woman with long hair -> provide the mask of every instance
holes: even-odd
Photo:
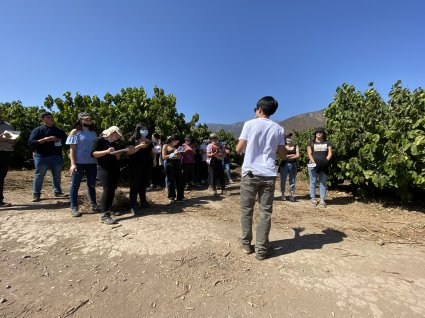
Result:
[[[156,163],[156,157],[151,140],[146,137],[149,133],[146,123],[138,123],[135,128],[134,133],[129,142],[129,149],[128,153],[129,157],[130,189],[130,198],[131,212],[136,215],[140,215],[142,213],[137,204],[138,197],[140,197],[140,207],[145,208],[150,207],[146,197],[146,189],[149,183],[152,168]]]
[[[164,162],[167,180],[168,198],[170,204],[176,202],[174,201],[180,202],[184,200],[184,190],[182,177],[181,158],[181,154],[184,149],[178,149],[177,146],[180,140],[177,135],[173,135],[168,137],[162,149],[162,156],[165,162]]]
[[[319,203],[321,207],[326,207],[326,203],[325,201],[327,188],[326,184],[329,162],[332,156],[332,145],[327,139],[327,137],[324,128],[319,127],[315,129],[313,139],[307,147],[307,151],[309,159],[308,169],[310,180],[310,191],[311,205],[315,207],[318,203],[316,200],[316,184],[319,180],[320,197],[320,201]]]
[[[96,128],[91,115],[85,111],[78,114],[78,119],[68,137],[67,136],[66,144],[70,145],[70,157],[71,165],[69,171],[71,178],[70,195],[71,215],[74,217],[80,217],[81,215],[78,205],[78,192],[83,177],[86,176],[87,190],[87,195],[90,202],[90,208],[92,212],[97,212],[96,194],[95,190],[97,171],[96,159],[91,156],[91,152],[93,144],[97,137]]]

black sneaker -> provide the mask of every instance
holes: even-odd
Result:
[[[97,213],[101,212],[100,207],[99,209],[98,205],[94,204],[91,204],[90,207],[91,212],[93,213]]]
[[[40,202],[41,201],[40,194],[34,194],[33,197],[32,202]]]
[[[81,217],[82,215],[78,210],[78,208],[76,207],[72,207],[71,210],[71,215],[74,217]]]
[[[133,213],[135,215],[142,215],[142,211],[137,207],[132,207],[131,209],[131,213]]]
[[[254,253],[254,249],[252,245],[251,244],[247,244],[239,243],[239,246],[245,254],[250,254]]]
[[[69,194],[67,194],[60,192],[56,192],[55,191],[54,196],[60,198],[64,198],[69,197]]]
[[[258,251],[257,250],[255,258],[258,260],[262,261],[263,260],[267,258],[272,254],[272,250],[270,249],[266,250]]]
[[[102,214],[101,218],[101,222],[109,225],[117,224],[117,221],[115,219],[111,218],[111,217],[109,213],[105,213],[103,214]]]
[[[0,207],[10,207],[13,205],[11,203],[7,203],[3,201],[1,202],[0,203]]]

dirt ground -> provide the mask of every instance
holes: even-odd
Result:
[[[54,199],[49,178],[45,183],[41,203],[31,203],[32,171],[10,171],[6,180],[5,201],[13,203],[12,207],[0,208],[0,317],[324,317],[425,317],[425,213],[422,207],[411,205],[400,206],[395,203],[356,201],[347,191],[330,191],[327,209],[309,206],[307,181],[298,181],[298,202],[281,201],[277,184],[271,236],[274,253],[269,259],[259,261],[252,255],[246,255],[238,248],[239,222],[239,183],[229,185],[227,195],[214,198],[208,189],[186,192],[187,202],[169,205],[164,190],[148,191],[148,198],[153,204],[142,217],[134,217],[124,208],[118,225],[110,226],[99,223],[99,214],[85,214],[80,218],[71,218],[68,199]],[[120,188],[117,204],[122,208],[128,204],[128,189]],[[69,189],[69,177],[63,176],[64,191]],[[85,186],[81,186],[81,201],[85,200]]]

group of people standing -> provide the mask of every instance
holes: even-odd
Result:
[[[70,197],[71,215],[75,217],[81,216],[78,204],[78,192],[84,175],[87,183],[87,194],[92,212],[101,212],[101,222],[108,224],[115,224],[116,220],[112,218],[112,204],[120,175],[120,167],[119,162],[121,154],[126,153],[129,158],[130,199],[131,211],[137,215],[142,213],[141,209],[149,206],[146,196],[146,189],[151,181],[154,187],[162,185],[161,169],[164,168],[169,204],[185,201],[184,184],[210,183],[214,194],[219,195],[217,191],[219,186],[222,194],[225,189],[225,173],[231,183],[229,168],[229,159],[230,149],[224,144],[219,142],[217,135],[213,134],[198,147],[194,145],[189,135],[185,137],[183,145],[179,146],[180,138],[176,135],[169,136],[162,145],[160,135],[154,134],[148,140],[149,130],[143,122],[137,125],[125,148],[120,149],[116,142],[125,138],[117,126],[108,127],[98,137],[92,116],[87,112],[80,113],[72,131],[67,136],[63,130],[57,127],[51,113],[43,113],[41,117],[43,124],[33,130],[28,142],[33,151],[35,169],[33,185],[33,202],[39,202],[41,198],[41,191],[45,174],[50,169],[52,173],[54,195],[58,197],[65,196],[61,187],[61,171],[63,164],[62,149],[63,145],[69,145],[71,165],[69,172],[71,176]],[[282,199],[286,201],[285,186],[287,176],[290,180],[290,201],[295,201],[295,181],[298,168],[297,159],[300,154],[299,146],[292,142],[292,134],[285,135],[282,127],[269,119],[277,110],[279,104],[272,96],[266,96],[258,101],[254,110],[256,119],[245,122],[235,151],[244,156],[241,174],[240,197],[240,215],[241,227],[240,246],[246,254],[255,253],[258,260],[262,260],[268,257],[271,251],[269,239],[276,178],[275,157],[277,153],[281,159],[280,167]],[[315,129],[313,138],[307,147],[311,204],[325,206],[327,169],[332,155],[332,146],[327,139],[324,129],[319,127]],[[1,175],[1,187],[0,200],[1,206],[5,206],[2,190],[7,169],[3,169],[6,161],[8,166],[14,143],[0,135]],[[258,199],[260,214],[256,232],[256,240],[255,249],[251,244],[253,237],[252,226],[254,205]],[[96,196],[96,179],[101,181],[103,192],[98,206]],[[0,132],[14,128],[0,118]],[[315,188],[318,180],[320,185],[320,202],[316,200]]]

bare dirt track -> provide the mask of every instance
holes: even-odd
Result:
[[[297,203],[279,201],[280,191],[276,190],[271,237],[274,253],[271,258],[261,262],[239,250],[237,243],[239,232],[239,184],[230,185],[227,195],[215,198],[209,190],[187,191],[188,202],[168,206],[165,192],[158,190],[148,192],[148,199],[154,204],[142,217],[134,217],[128,213],[121,215],[117,226],[109,226],[99,223],[99,214],[85,214],[80,218],[71,218],[67,200],[53,198],[48,180],[44,186],[43,201],[31,204],[32,171],[10,171],[6,180],[5,201],[14,203],[12,207],[0,209],[0,317],[425,317],[425,215],[422,207],[373,202],[358,202],[350,194],[343,191],[330,191],[328,208],[310,207],[306,182],[299,181]],[[64,189],[68,190],[69,178],[63,177]],[[126,198],[119,198],[119,206],[125,206]],[[83,200],[85,187],[80,190]],[[126,195],[128,189],[120,188]]]

